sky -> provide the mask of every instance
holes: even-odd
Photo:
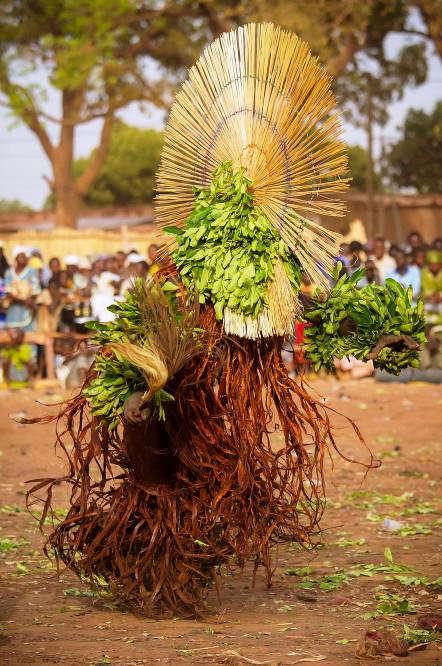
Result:
[[[14,120],[5,108],[0,107],[0,199],[18,199],[36,209],[42,208],[49,191],[45,176],[50,176],[51,172],[49,163],[33,134],[22,124]],[[429,69],[427,82],[417,88],[410,88],[406,90],[402,100],[391,105],[389,111],[389,120],[386,126],[375,130],[375,151],[379,151],[381,135],[387,143],[398,137],[398,128],[403,121],[410,107],[431,111],[438,100],[442,99],[442,62],[434,52],[433,46],[429,44]],[[165,114],[153,108],[148,112],[140,111],[136,103],[119,112],[119,117],[128,124],[141,127],[161,129],[164,124]],[[96,144],[100,128],[100,121],[95,121],[79,127],[76,136],[76,157],[88,155]],[[366,145],[366,137],[363,130],[352,127],[348,122],[344,124],[345,140],[350,144]],[[407,40],[412,41],[413,37],[405,37],[399,34],[393,34],[388,37],[387,52],[391,57]],[[45,108],[51,115],[57,115],[59,101],[56,92],[48,96]],[[32,79],[45,87],[45,73],[37,71]],[[53,136],[57,129],[53,126],[48,128]]]

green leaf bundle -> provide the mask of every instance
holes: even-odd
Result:
[[[381,336],[392,335],[407,335],[419,344],[425,344],[425,323],[423,302],[413,305],[411,288],[407,289],[393,279],[387,279],[385,285],[371,284],[359,289],[358,283],[364,275],[364,269],[360,269],[349,277],[345,275],[340,277],[326,300],[315,304],[314,308],[307,311],[304,316],[312,325],[306,329],[306,354],[318,371],[322,366],[331,371],[334,370],[334,359],[352,355],[357,359],[365,361]],[[396,375],[407,366],[418,367],[418,351],[404,347],[398,348],[383,347],[373,362],[375,366]]]
[[[234,170],[230,162],[224,162],[216,169],[210,186],[195,191],[196,196],[194,209],[187,219],[184,228],[167,227],[163,230],[176,235],[177,247],[172,256],[185,286],[196,288],[201,303],[213,303],[218,320],[222,320],[224,308],[229,308],[232,312],[245,316],[257,317],[267,306],[267,290],[274,276],[276,262],[281,259],[294,290],[298,291],[301,277],[299,265],[291,251],[258,207],[254,205],[251,184],[245,174],[245,169]]]
[[[96,357],[94,366],[97,376],[82,390],[91,407],[91,412],[96,416],[111,430],[117,427],[124,410],[125,401],[135,392],[143,391],[145,400],[150,402],[153,416],[164,421],[165,415],[164,404],[174,400],[173,396],[164,389],[164,385],[200,348],[197,327],[197,310],[190,299],[179,308],[175,285],[169,282],[162,284],[152,282],[148,284],[143,279],[138,279],[122,301],[114,303],[109,309],[115,314],[115,319],[107,323],[94,322],[88,327],[95,331],[93,342],[103,347],[104,351]]]

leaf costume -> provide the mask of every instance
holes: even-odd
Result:
[[[344,208],[335,195],[346,188],[346,158],[329,77],[299,38],[270,24],[250,24],[222,36],[204,51],[172,106],[158,178],[157,217],[169,239],[167,264],[147,283],[138,282],[123,302],[113,305],[114,321],[95,325],[95,342],[100,349],[82,390],[58,416],[57,438],[69,460],[69,473],[61,480],[71,487],[70,511],[48,536],[48,544],[59,559],[93,585],[104,580],[115,595],[148,614],[198,614],[203,608],[206,591],[226,568],[241,567],[249,561],[264,567],[269,585],[272,577],[272,547],[279,543],[311,543],[324,507],[323,456],[337,448],[325,405],[310,394],[303,382],[290,378],[280,353],[298,318],[310,320],[307,349],[317,367],[331,367],[333,355],[351,353],[366,359],[378,342],[375,329],[395,339],[382,346],[375,362],[392,371],[414,361],[422,335],[421,308],[411,308],[406,291],[396,285],[357,291],[355,279],[341,280],[326,299],[327,278],[340,236],[315,222],[314,214],[342,215]],[[298,288],[304,271],[321,287],[322,296],[305,304]],[[61,479],[46,479],[34,485],[30,498],[47,491],[42,521],[51,509],[52,489]]]

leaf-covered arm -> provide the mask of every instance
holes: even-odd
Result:
[[[310,324],[306,331],[306,354],[317,371],[322,367],[334,371],[334,359],[351,355],[362,361],[372,360],[375,366],[397,375],[404,367],[418,367],[418,350],[426,340],[423,302],[413,303],[411,290],[405,288],[394,280],[387,279],[385,286],[370,284],[362,288],[357,286],[364,274],[362,268],[349,277],[345,275],[339,278],[326,299],[314,301],[306,306],[305,317]]]

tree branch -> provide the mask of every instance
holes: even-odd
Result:
[[[431,35],[428,33],[414,29],[407,29],[403,28],[398,34],[402,33],[419,36],[430,40],[432,39]]]
[[[94,152],[91,160],[83,173],[76,181],[76,188],[79,195],[84,196],[87,192],[98,175],[106,157],[110,143],[112,126],[114,122],[114,118],[113,111],[109,111],[104,120],[101,132],[99,145]]]
[[[442,58],[442,16],[440,2],[437,0],[413,0],[412,4],[417,7],[424,23],[428,29],[429,35],[433,42],[437,50],[440,57]]]
[[[346,38],[342,48],[340,48],[339,53],[335,58],[332,58],[328,64],[329,71],[335,76],[337,76],[345,70],[348,64],[352,61],[355,54],[361,47],[354,33],[349,33]]]
[[[213,4],[212,0],[201,0],[198,4],[198,8],[201,15],[207,20],[207,24],[214,38],[218,37],[221,34],[232,29],[234,21],[233,19],[242,13],[237,9],[231,8],[222,13],[213,8]]]
[[[48,134],[40,119],[42,115],[30,93],[27,89],[11,81],[6,70],[6,65],[0,66],[0,88],[8,99],[8,106],[26,125],[38,138],[41,146],[51,162],[53,161],[54,153],[54,148],[51,142]],[[14,105],[14,97],[17,101]]]

